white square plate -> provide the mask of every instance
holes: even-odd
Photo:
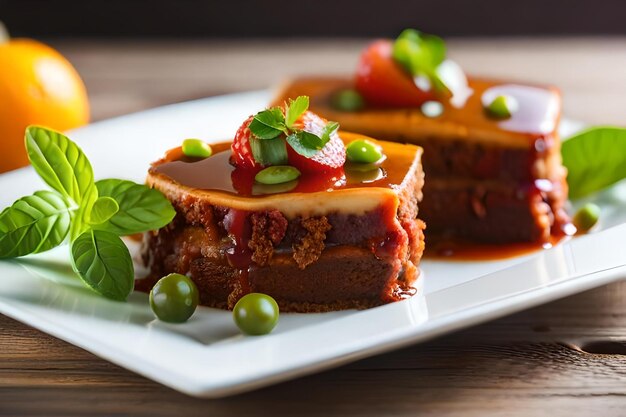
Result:
[[[101,357],[173,388],[194,396],[217,397],[233,394],[342,364],[413,343],[626,277],[626,259],[608,248],[625,247],[625,227],[620,226],[604,232],[570,241],[551,250],[512,259],[487,262],[460,262],[422,261],[424,290],[412,299],[364,311],[347,311],[319,314],[282,314],[279,325],[271,335],[262,337],[244,337],[237,331],[229,312],[201,307],[187,324],[168,325],[154,320],[145,294],[133,293],[126,304],[106,300],[85,289],[71,271],[65,246],[44,254],[11,261],[0,261],[0,312],[85,349]],[[79,143],[93,164],[97,179],[111,177],[143,182],[149,163],[188,136],[217,140],[230,139],[243,119],[267,104],[268,92],[251,92],[173,105],[97,123],[70,133],[70,137]],[[45,186],[31,168],[0,175],[0,208],[9,205],[17,198]],[[615,188],[605,200],[604,227],[622,223],[625,216],[617,207],[626,200],[624,189]],[[580,126],[569,121],[563,126],[569,133]],[[485,276],[513,265],[517,267]]]

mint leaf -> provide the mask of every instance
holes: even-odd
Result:
[[[255,161],[262,165],[283,165],[287,163],[287,151],[285,141],[281,138],[268,139],[264,140],[255,138],[250,138],[250,147]]]
[[[330,139],[333,134],[337,131],[339,127],[339,123],[331,121],[329,121],[324,127],[322,132],[321,139],[323,143],[322,147],[326,145]]]
[[[17,257],[46,251],[60,245],[65,239],[70,229],[70,205],[66,199],[57,192],[49,191],[37,191],[33,195],[20,198],[12,206],[8,207],[0,213],[0,258],[6,258]]]
[[[568,170],[567,182],[568,182],[570,198],[580,198],[601,190],[621,180],[626,178],[626,128],[608,127],[594,127],[579,133],[564,141],[561,148],[563,163]]]
[[[89,223],[93,225],[98,225],[103,223],[110,219],[114,215],[119,211],[119,206],[115,199],[108,196],[102,196],[95,201],[93,206],[89,215]]]
[[[392,57],[409,73],[414,77],[419,76],[427,77],[436,90],[449,90],[437,70],[438,66],[446,59],[446,48],[445,43],[441,38],[434,35],[425,34],[413,29],[405,29],[399,36],[393,44],[392,53]]]
[[[80,148],[63,134],[46,128],[35,126],[29,126],[26,130],[25,139],[28,156],[32,165],[41,178],[51,187],[77,204],[81,204],[93,186],[94,180],[93,171],[90,163]]]
[[[286,139],[289,144],[293,149],[297,153],[307,158],[310,158],[316,155],[323,146],[321,138],[315,135],[308,132],[303,131],[299,131],[290,135]]]
[[[309,96],[299,96],[294,100],[290,100],[289,104],[286,111],[285,124],[288,128],[292,128],[294,124],[303,113],[308,109],[309,105]]]
[[[124,301],[133,289],[134,285],[134,272],[132,260],[128,249],[120,238],[113,233],[100,230],[88,230],[79,236],[71,245],[71,256],[73,267],[84,282],[96,292],[110,299]]]
[[[278,136],[286,130],[285,125],[285,118],[282,111],[279,107],[274,107],[260,112],[255,115],[249,126],[249,128],[254,135],[255,136],[260,139],[272,139]]]
[[[96,230],[102,230],[114,233],[118,235],[127,235],[159,229],[170,223],[176,213],[168,199],[159,191],[127,180],[111,179],[96,181],[97,192],[101,197],[109,197],[115,200],[118,206],[118,211],[107,220],[91,227]]]

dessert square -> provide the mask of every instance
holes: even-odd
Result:
[[[282,311],[315,312],[354,308],[366,308],[403,299],[415,293],[414,284],[419,276],[419,262],[424,249],[424,223],[417,218],[424,180],[421,162],[422,149],[416,146],[379,141],[356,134],[340,131],[339,135],[345,144],[358,140],[367,140],[381,148],[385,158],[372,169],[364,170],[362,165],[347,162],[343,169],[304,175],[297,182],[272,185],[259,184],[249,172],[232,165],[231,143],[214,144],[212,157],[199,160],[185,156],[180,148],[172,149],[149,169],[147,184],[159,190],[171,201],[177,212],[175,220],[163,229],[146,234],[143,243],[143,258],[151,273],[150,277],[137,282],[137,289],[149,290],[158,277],[174,272],[188,275],[199,288],[201,304],[221,308],[231,308],[246,293],[258,292],[273,296]]]
[[[290,97],[306,94],[310,97],[311,109],[322,116],[338,121],[343,128],[385,140],[420,145],[424,150],[424,169],[427,179],[423,192],[424,199],[420,206],[420,217],[427,223],[430,242],[450,239],[494,244],[520,242],[549,243],[553,236],[562,235],[570,220],[564,209],[567,197],[566,171],[561,162],[558,126],[561,109],[560,93],[554,88],[472,78],[468,79],[466,96],[460,101],[451,100],[429,101],[420,106],[389,107],[366,104],[356,111],[338,110],[332,101],[338,92],[354,89],[354,80],[344,77],[302,77],[285,82],[273,101],[279,103]],[[512,98],[516,104],[516,111],[509,117],[502,119],[491,117],[486,110],[487,104],[500,95]]]

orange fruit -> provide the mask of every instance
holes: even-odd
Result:
[[[50,47],[31,39],[15,39],[4,41],[0,40],[0,173],[28,165],[28,160],[24,146],[24,131],[27,126],[33,124],[42,125],[61,131],[81,126],[89,122],[89,105],[85,87],[76,70],[62,55]]]

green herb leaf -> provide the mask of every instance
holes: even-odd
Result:
[[[393,58],[404,67],[407,71],[413,75],[424,74],[426,75],[435,72],[435,69],[445,60],[446,54],[446,49],[445,42],[440,38],[434,35],[425,34],[413,29],[405,29],[394,42],[392,54]]]
[[[71,256],[74,269],[88,286],[101,295],[114,300],[124,301],[133,289],[134,285],[134,272],[132,260],[128,249],[120,238],[113,233],[100,230],[88,230],[79,236],[71,245]]]
[[[612,127],[594,127],[577,134],[562,143],[562,151],[563,163],[568,169],[567,181],[569,186],[569,198],[579,198],[601,190],[621,180],[626,178],[626,128]]]
[[[6,258],[17,257],[46,251],[60,245],[65,239],[70,229],[70,205],[66,199],[57,192],[49,191],[37,191],[33,195],[21,198],[12,205],[0,213],[0,258]]]
[[[331,136],[337,131],[339,127],[339,123],[331,121],[324,126],[322,133],[321,138],[321,139],[323,143],[322,147],[326,145],[330,140]]]
[[[119,211],[119,206],[115,199],[108,196],[102,196],[97,199],[94,204],[91,210],[89,217],[89,223],[93,225],[98,225],[103,223],[107,221],[114,215]]]
[[[287,151],[285,142],[282,138],[264,139],[250,138],[250,144],[253,156],[256,162],[262,165],[283,165],[287,163]]]
[[[162,228],[172,220],[176,213],[168,199],[159,191],[127,180],[111,179],[106,179],[95,182],[100,197],[110,197],[116,201],[119,209],[107,220],[92,227],[96,230],[103,230],[120,235],[128,235]]]
[[[52,188],[79,205],[93,187],[94,182],[93,171],[90,163],[80,148],[63,134],[46,128],[35,126],[29,126],[26,130],[25,140],[28,156],[32,165],[41,178]]]
[[[95,186],[87,189],[77,210],[73,213],[70,228],[70,240],[74,240],[81,234],[90,228],[89,216],[95,203],[98,198],[98,191]]]
[[[422,76],[428,78],[430,82],[435,89],[440,91],[448,89],[444,81],[437,70],[438,66],[446,59],[446,48],[445,43],[440,37],[423,33],[413,29],[405,29],[399,36],[393,44],[392,55],[395,61],[404,67],[413,77]]]
[[[303,113],[308,109],[309,105],[309,96],[299,96],[294,100],[290,100],[289,104],[286,111],[285,124],[288,128],[292,128],[294,124]]]
[[[322,141],[320,137],[305,131],[299,131],[290,135],[286,139],[290,146],[299,154],[307,158],[310,158],[317,154],[323,145],[321,145]]]
[[[286,131],[285,122],[285,118],[282,111],[279,107],[274,107],[260,112],[255,115],[249,127],[254,136],[260,139],[271,139],[275,138]]]
[[[318,136],[305,130],[297,131],[287,136],[287,141],[297,153],[308,158],[312,157],[326,145],[330,139],[332,134],[339,128],[339,124],[336,122],[328,122],[323,129],[321,136]]]

